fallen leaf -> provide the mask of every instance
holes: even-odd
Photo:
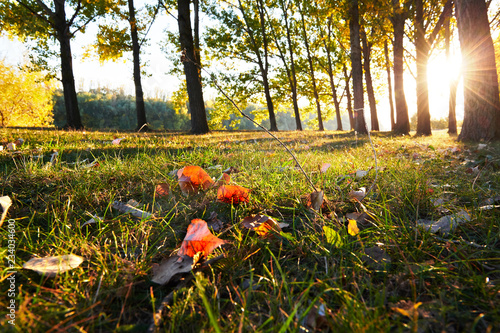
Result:
[[[52,153],[51,156],[50,162],[52,165],[56,165],[55,164],[57,161],[58,156],[58,152],[56,151]]]
[[[154,216],[152,214],[136,208],[128,203],[118,202],[120,201],[114,201],[112,205],[113,208],[116,209],[122,213],[129,213],[135,217],[143,219],[148,219]]]
[[[222,202],[236,205],[240,203],[249,203],[249,194],[250,190],[240,186],[236,185],[223,185],[218,188],[217,195],[217,199]]]
[[[323,204],[324,200],[324,192],[322,191],[316,191],[312,193],[308,196],[308,200],[306,206],[313,209],[317,211],[319,211]]]
[[[160,285],[165,285],[177,274],[190,272],[193,267],[193,258],[189,256],[185,255],[182,256],[174,255],[158,266],[152,268],[153,276],[151,281]]]
[[[82,263],[84,259],[78,255],[68,254],[70,255],[54,256],[47,257],[41,258],[32,258],[22,266],[24,267],[22,268],[32,270],[40,274],[45,275],[49,277],[53,277],[60,273],[70,270],[77,267]]]
[[[269,237],[273,235],[271,232],[274,230],[279,233],[281,229],[280,225],[272,218],[264,215],[256,215],[254,216],[247,216],[241,221],[241,225],[246,228],[255,231],[259,236],[264,237]]]
[[[19,146],[23,144],[25,140],[21,138],[18,138],[14,143]]]
[[[487,147],[487,144],[478,144],[477,150],[478,149],[479,150],[483,149]]]
[[[8,143],[6,147],[7,150],[16,150],[16,144],[14,143]]]
[[[437,233],[439,232],[445,236],[454,230],[457,225],[470,221],[471,219],[470,215],[464,210],[462,210],[455,214],[444,216],[436,221],[421,219],[416,221],[417,226],[422,227],[432,233]]]
[[[218,215],[216,212],[212,211],[209,218],[207,220],[207,226],[213,230],[213,231],[218,232],[221,230],[222,230],[223,226],[224,225],[222,221],[218,219]]]
[[[331,166],[331,164],[329,163],[323,163],[323,164],[321,168],[321,173],[326,173],[327,171]]]
[[[114,145],[118,145],[122,142],[121,141],[125,139],[126,138],[117,138],[113,140],[112,139],[112,144]]]
[[[214,182],[210,176],[201,167],[197,166],[187,166],[177,171],[178,178],[178,182],[182,193],[186,195],[195,194],[199,192],[199,190],[205,190],[213,186]]]
[[[369,172],[370,171],[361,170],[357,170],[356,173],[356,177],[357,179],[361,179],[366,176]]]
[[[207,224],[204,220],[198,219],[194,219],[188,227],[186,235],[181,245],[178,255],[181,256],[188,255],[186,256],[194,257],[198,252],[202,252],[202,255],[206,257],[216,248],[221,245],[226,243],[226,241],[220,239],[213,235],[208,228]]]
[[[339,247],[343,245],[343,242],[341,237],[338,232],[331,228],[327,226],[323,226],[323,230],[325,234],[327,243],[331,244],[337,247]]]
[[[82,228],[86,225],[92,224],[94,223],[98,223],[96,222],[101,221],[101,222],[105,219],[96,215],[92,215],[91,214],[92,218],[82,224],[81,227]]]
[[[169,185],[166,183],[161,183],[157,185],[155,189],[155,195],[157,195],[159,197],[166,197],[169,195],[170,189]]]
[[[361,187],[359,190],[355,191],[353,191],[349,192],[349,197],[350,195],[351,199],[359,201],[363,200],[363,199],[366,195],[366,189],[365,187]]]
[[[350,219],[348,221],[348,233],[353,236],[354,236],[358,235],[360,231],[357,225],[357,224],[356,220]]]
[[[367,266],[374,270],[386,270],[391,262],[391,258],[383,249],[378,246],[373,246],[365,249],[365,255],[362,256],[361,259]]]
[[[5,219],[8,210],[12,204],[12,201],[9,196],[3,196],[1,197],[0,198],[0,204],[3,210],[2,214],[0,218],[0,227],[1,227]]]
[[[215,187],[219,187],[223,185],[226,185],[230,183],[231,179],[230,175],[226,173],[223,173],[216,182]]]

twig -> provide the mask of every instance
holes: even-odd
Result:
[[[215,75],[211,73],[207,70],[189,58],[186,53],[185,49],[182,51],[181,62],[191,62],[200,69],[206,72],[210,77],[210,78],[216,87],[234,106],[244,117],[266,132],[272,137],[279,142],[292,157],[299,168],[304,175],[315,192],[319,192],[308,175],[306,173],[299,162],[295,156],[283,142],[276,136],[271,132],[251,118],[240,109],[233,99],[230,98],[218,84]]]

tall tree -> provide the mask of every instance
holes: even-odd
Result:
[[[394,93],[396,109],[396,123],[393,131],[397,134],[409,135],[410,127],[408,112],[408,108],[404,90],[404,82],[403,78],[404,70],[404,45],[403,47],[405,22],[408,15],[408,7],[411,0],[407,0],[403,9],[400,4],[400,0],[392,0],[393,9],[393,13],[390,19],[393,25],[394,35],[393,49],[394,63]]]
[[[190,15],[190,0],[178,0],[178,17],[179,37],[181,48],[183,51],[183,62],[187,88],[189,99],[189,107],[191,115],[191,132],[195,134],[203,134],[209,132],[208,124],[204,102],[203,95],[200,71],[200,64],[195,51]]]
[[[273,24],[270,25],[276,47],[278,51],[278,57],[281,59],[286,72],[291,94],[295,120],[296,124],[296,129],[302,131],[302,126],[298,104],[297,81],[295,59],[294,50],[295,46],[292,40],[292,34],[291,32],[292,28],[290,20],[291,20],[289,10],[292,10],[293,2],[288,0],[280,0],[279,4],[284,22],[284,24],[277,22],[280,27],[285,29],[286,35],[286,43],[281,44],[279,38],[278,27],[274,28]],[[272,21],[268,16],[268,21]],[[287,48],[288,50],[288,58],[287,55]],[[293,17],[293,10],[291,14]]]
[[[370,55],[372,46],[367,37],[366,32],[362,28],[361,34],[363,49],[362,47],[363,55],[363,66],[365,74],[365,79],[368,98],[370,107],[371,123],[371,130],[375,131],[379,131],[379,125],[376,105],[376,101],[373,86],[370,64]]]
[[[387,75],[388,85],[388,92],[390,111],[391,131],[394,131],[395,127],[395,120],[393,96],[393,90],[391,78],[391,66],[389,56],[388,45],[387,40],[384,40],[384,49],[385,63]]]
[[[456,98],[458,83],[458,77],[454,78],[449,78],[450,82],[449,83],[449,103],[448,126],[448,133],[451,135],[457,135],[456,108]],[[450,14],[446,19],[444,24],[445,28],[445,46],[446,58],[449,62],[450,58],[450,41],[451,37],[450,24]]]
[[[453,4],[452,0],[447,0],[439,16],[432,32],[427,39],[426,31],[433,17],[432,13],[441,8],[441,1],[429,1],[424,8],[424,0],[414,0],[415,8],[415,41],[416,51],[417,73],[417,135],[431,135],[428,85],[427,74],[427,67],[430,51],[435,40],[445,20],[449,15],[452,9]],[[429,22],[425,22],[425,17],[429,18]],[[425,8],[429,8],[426,12]]]
[[[351,48],[351,59],[353,83],[354,105],[355,130],[359,133],[366,134],[367,130],[364,115],[364,103],[363,80],[363,71],[361,59],[360,29],[359,22],[359,13],[358,0],[350,0],[349,17],[350,38]]]
[[[37,42],[37,46],[34,51],[40,53],[47,52],[50,45],[50,40],[56,40],[59,44],[59,50],[58,55],[60,59],[61,80],[63,88],[66,113],[66,123],[65,128],[82,129],[83,127],[78,106],[72,62],[71,41],[75,36],[77,32],[85,30],[86,26],[97,17],[109,12],[116,3],[112,0],[93,1],[57,0],[52,1],[36,0],[18,0],[16,1],[1,1],[0,6],[0,31],[5,31],[23,40],[31,39]]]
[[[355,129],[355,122],[353,114],[352,105],[352,97],[350,87],[350,82],[352,74],[352,70],[350,75],[348,75],[347,71],[347,67],[345,63],[343,65],[343,71],[345,83],[345,91],[347,102],[347,107],[349,119],[350,127],[351,131]]]
[[[321,111],[321,107],[319,98],[318,87],[317,88],[315,73],[313,61],[313,57],[311,53],[311,49],[309,40],[310,36],[308,36],[306,24],[305,20],[306,12],[310,13],[312,8],[305,8],[310,5],[307,1],[300,5],[300,1],[301,0],[297,1],[298,10],[300,14],[301,21],[302,35],[306,51],[309,68],[309,74],[311,81],[316,106],[318,121],[318,127],[319,131],[324,131],[323,119]]]
[[[494,48],[489,25],[485,0],[457,0],[456,11],[458,30],[464,71],[463,75],[464,89],[464,122],[458,139],[463,141],[496,140],[500,139],[500,105],[498,79],[496,69]]]

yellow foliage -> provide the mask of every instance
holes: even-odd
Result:
[[[0,127],[13,126],[24,126],[28,127],[39,126],[52,126],[53,116],[52,87],[48,84],[41,83],[43,76],[39,73],[32,73],[9,66],[0,60]]]

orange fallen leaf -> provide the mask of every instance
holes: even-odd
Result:
[[[270,217],[263,215],[256,215],[254,216],[248,216],[244,218],[241,222],[242,226],[248,229],[255,231],[259,236],[264,237],[268,237],[272,236],[271,231],[281,232],[281,227],[275,220]]]
[[[218,188],[217,197],[219,201],[232,204],[247,203],[249,202],[249,194],[250,190],[240,186],[236,185],[224,185]]]
[[[201,167],[197,166],[187,166],[177,171],[179,185],[181,190],[185,195],[196,194],[200,190],[205,190],[213,186],[214,182],[210,176]]]
[[[221,245],[227,242],[218,238],[212,234],[208,228],[207,224],[204,220],[198,219],[194,219],[188,227],[186,235],[181,245],[178,255],[181,256],[186,255],[190,257],[194,257],[198,252],[202,252],[202,255],[206,257],[216,248]]]
[[[157,185],[155,189],[155,194],[159,197],[167,197],[169,193],[170,189],[169,185],[166,183],[161,183]]]

